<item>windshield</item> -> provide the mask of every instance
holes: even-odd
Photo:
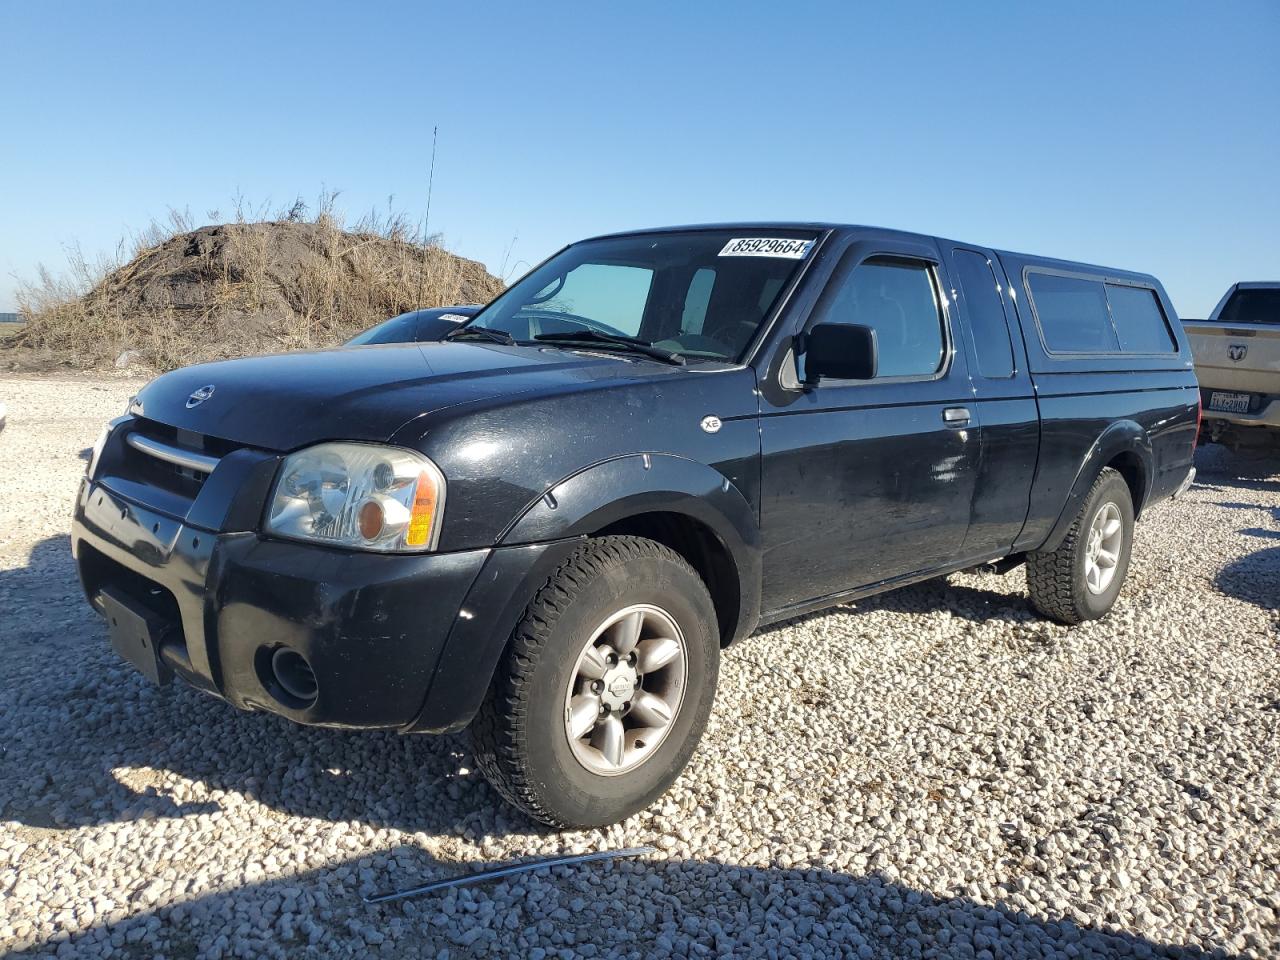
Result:
[[[588,241],[570,247],[520,280],[481,312],[473,325],[508,332],[516,341],[535,341],[549,335],[559,343],[573,333],[633,337],[688,359],[738,360],[814,245],[815,231],[746,228],[737,230],[689,231],[636,235]]]
[[[1235,291],[1221,312],[1219,320],[1229,323],[1280,323],[1280,287],[1273,288],[1240,288]]]

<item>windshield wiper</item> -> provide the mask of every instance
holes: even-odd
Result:
[[[470,325],[449,332],[446,336],[446,340],[475,339],[507,345],[513,345],[515,341],[511,334],[503,330],[474,325]]]
[[[534,340],[569,346],[578,345],[592,345],[617,346],[649,357],[676,365],[685,365],[685,359],[681,354],[654,345],[650,342],[639,338],[618,334],[611,334],[596,330],[585,330],[577,332],[558,332],[536,335]]]

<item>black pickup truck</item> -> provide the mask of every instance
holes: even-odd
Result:
[[[1136,517],[1191,483],[1200,398],[1186,340],[1163,288],[1152,276],[1003,252],[927,236],[845,225],[772,223],[685,227],[610,235],[570,245],[530,272],[442,342],[359,347],[198,365],[157,377],[103,433],[77,499],[72,544],[87,597],[108,619],[112,646],[156,683],[179,677],[245,710],[270,711],[304,724],[440,733],[472,725],[478,763],[501,793],[534,817],[555,825],[605,825],[641,809],[668,788],[695,749],[712,705],[721,648],[774,621],[979,564],[1025,565],[1031,603],[1065,624],[1105,615],[1124,583]]]

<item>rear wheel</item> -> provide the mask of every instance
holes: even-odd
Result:
[[[1065,538],[1056,550],[1029,554],[1026,566],[1028,589],[1033,604],[1040,613],[1066,624],[1075,624],[1104,616],[1114,605],[1124,581],[1129,564],[1134,520],[1132,497],[1125,479],[1114,469],[1104,468],[1091,489]]]
[[[718,671],[719,637],[713,604],[702,580],[678,554],[655,542],[635,537],[609,537],[588,541],[567,559],[529,605],[472,728],[479,768],[505,798],[542,822],[559,827],[594,827],[616,822],[644,808],[665,792],[687,763],[702,734],[712,704]]]

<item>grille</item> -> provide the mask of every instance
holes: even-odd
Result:
[[[219,459],[238,448],[239,444],[140,418],[133,426],[125,441],[125,475],[134,480],[146,483],[193,500]]]

